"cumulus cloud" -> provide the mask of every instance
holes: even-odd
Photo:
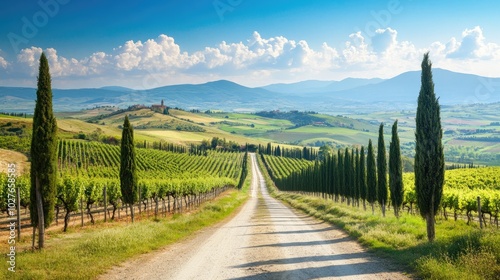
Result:
[[[0,68],[6,69],[9,64],[6,59],[2,56],[3,54],[2,50],[0,48]]]
[[[26,48],[21,50],[20,52],[17,56],[17,61],[19,65],[20,70],[25,72],[30,73],[31,77],[37,73],[38,64],[38,60],[42,52],[42,48],[36,47],[29,47],[31,48]]]
[[[323,43],[320,51],[315,51],[311,49],[307,42],[303,40],[300,41],[290,40],[282,36],[267,38],[263,38],[258,32],[254,32],[251,38],[245,43],[241,42],[237,43],[228,43],[224,41],[215,48],[208,48],[195,54],[202,58],[200,62],[210,69],[223,66],[235,70],[249,69],[253,70],[260,69],[272,69],[276,70],[283,69],[295,69],[305,67],[324,67],[338,57],[336,50]]]
[[[0,69],[15,69],[14,73],[22,73],[32,77],[37,75],[39,57],[42,51],[46,53],[51,69],[52,77],[59,81],[79,81],[90,80],[108,84],[112,82],[126,86],[147,88],[171,83],[190,82],[224,78],[243,83],[248,80],[257,83],[283,82],[310,79],[339,79],[347,77],[377,77],[388,78],[405,71],[419,69],[423,53],[430,50],[432,59],[435,66],[457,71],[476,64],[467,63],[464,67],[463,59],[482,60],[481,68],[490,69],[493,61],[497,63],[500,58],[500,47],[496,44],[487,42],[480,27],[464,30],[461,39],[452,38],[446,43],[436,42],[426,47],[418,48],[411,41],[398,41],[398,32],[391,28],[379,29],[369,38],[364,38],[361,32],[351,33],[341,48],[336,48],[324,43],[317,47],[312,47],[306,40],[295,40],[281,36],[265,38],[255,31],[246,41],[234,42],[223,41],[217,45],[205,47],[197,51],[189,53],[183,50],[172,37],[163,34],[153,39],[149,39],[143,42],[130,40],[108,52],[96,52],[82,59],[68,58],[60,55],[56,49],[33,47],[22,49],[15,62],[8,62],[0,55]]]
[[[436,44],[441,52],[445,54],[447,58],[464,59],[491,59],[500,58],[500,46],[494,43],[487,43],[480,26],[477,26],[471,29],[465,29],[462,33],[462,37],[460,41],[455,38],[451,38],[449,42],[445,45]]]
[[[116,54],[113,57],[115,64],[118,69],[129,71],[134,69],[143,70],[156,71],[170,69],[186,69],[200,62],[200,57],[195,55],[191,56],[186,52],[181,52],[180,46],[175,43],[174,38],[161,34],[156,40],[150,39],[143,43],[140,41],[135,42],[129,41],[123,45],[114,50]]]
[[[89,75],[102,73],[102,71],[109,62],[109,56],[102,52],[94,53],[90,57],[79,60],[72,58],[67,58],[60,56],[54,48],[48,48],[44,50],[38,47],[32,47],[30,48],[26,48],[21,50],[17,57],[17,61],[21,69],[28,71],[32,76],[37,74],[38,68],[39,58],[43,50],[46,56],[50,66],[51,76],[54,77],[88,76]]]
[[[342,52],[343,56],[343,60],[348,64],[352,64],[359,63],[369,62],[374,60],[374,56],[370,52],[367,44],[364,37],[362,36],[361,32],[357,32],[349,35],[349,40],[345,42],[345,47]]]
[[[385,28],[387,29],[379,29],[375,31],[375,35],[371,38],[372,47],[375,52],[380,53],[384,52],[397,45],[397,31],[393,29],[389,28]]]
[[[4,58],[0,56],[0,67],[5,69],[6,67],[7,69],[8,63]]]

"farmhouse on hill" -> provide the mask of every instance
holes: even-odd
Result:
[[[159,113],[164,113],[164,112],[167,107],[167,106],[164,105],[164,101],[162,98],[161,103],[162,104],[155,104],[151,105],[151,110],[152,110]]]

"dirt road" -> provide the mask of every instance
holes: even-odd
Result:
[[[368,254],[354,241],[341,231],[327,224],[316,220],[289,208],[268,195],[262,175],[257,166],[255,155],[252,153],[252,176],[251,197],[238,214],[229,221],[206,230],[189,239],[166,248],[161,251],[146,255],[115,268],[101,278],[104,279],[279,279],[408,279],[404,275],[390,268],[390,265],[374,258]]]

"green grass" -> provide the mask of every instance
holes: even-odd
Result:
[[[287,120],[267,118],[251,114],[235,113],[213,113],[211,114],[204,114],[204,115],[220,119],[220,121],[225,121],[243,123],[250,125],[250,124],[261,125],[265,125],[277,128],[283,128],[292,127],[294,124]]]
[[[171,218],[155,220],[151,219],[142,220],[132,224],[110,226],[107,223],[107,228],[93,228],[80,230],[73,228],[70,233],[65,234],[59,233],[50,233],[46,242],[46,248],[40,252],[23,251],[19,249],[16,256],[16,273],[7,271],[7,262],[3,260],[1,279],[92,279],[118,264],[128,259],[138,255],[154,251],[182,239],[200,229],[214,224],[227,217],[247,199],[250,177],[249,175],[242,191],[231,190],[223,197],[214,201],[206,203],[198,210],[191,214],[175,215]],[[25,247],[29,247],[29,240],[25,240],[23,244],[17,244]]]

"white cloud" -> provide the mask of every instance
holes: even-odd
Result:
[[[254,32],[251,38],[245,43],[241,42],[235,43],[228,43],[224,41],[214,48],[208,47],[201,51],[195,52],[191,57],[196,56],[198,64],[194,65],[198,71],[203,69],[208,70],[240,72],[267,70],[274,71],[296,71],[301,69],[308,70],[330,68],[338,57],[337,51],[333,48],[329,47],[326,43],[322,45],[320,51],[315,51],[311,49],[306,41],[300,41],[290,40],[282,36],[267,38],[263,38],[258,32]]]
[[[19,70],[23,71],[27,73],[32,76],[36,75],[36,74],[38,70],[38,60],[43,50],[41,48],[31,46],[33,47],[22,49],[20,52],[17,56],[17,61],[19,64]]]
[[[124,46],[121,46],[114,50],[116,54],[113,57],[116,63],[117,68],[128,71],[136,69],[137,70],[158,71],[170,69],[186,69],[196,64],[201,62],[201,58],[197,55],[191,56],[186,52],[181,52],[180,46],[176,44],[174,38],[161,34],[156,40],[150,39],[143,43],[140,41],[135,42],[131,41],[126,42]]]
[[[133,40],[126,42],[124,46],[120,46],[119,49],[121,52],[117,55],[113,58],[116,60],[116,65],[119,69],[130,70],[138,66],[141,60],[141,50],[140,50],[143,46],[140,41],[134,44]]]
[[[0,68],[6,69],[9,64],[6,59],[2,56],[3,54],[2,50],[0,48]]]
[[[4,58],[0,56],[0,67],[5,69],[6,67],[7,69],[8,63]]]
[[[371,54],[368,48],[368,44],[365,42],[365,38],[362,36],[361,32],[357,32],[349,35],[349,40],[345,42],[345,47],[343,51],[342,50],[343,58],[344,62],[348,64],[364,63],[369,62],[367,63],[374,62],[375,56]]]
[[[11,79],[30,79],[35,76],[38,70],[38,59],[42,51],[46,53],[55,83],[61,83],[69,87],[82,86],[97,86],[115,84],[139,88],[146,88],[185,82],[190,83],[218,79],[229,79],[248,85],[259,85],[275,82],[288,82],[310,79],[341,79],[347,77],[377,77],[388,78],[405,71],[419,69],[423,53],[430,50],[434,66],[460,72],[491,73],[500,60],[500,46],[487,41],[480,27],[464,30],[461,39],[451,38],[447,43],[435,42],[429,46],[419,47],[408,41],[398,41],[398,32],[392,28],[378,29],[371,38],[364,38],[361,32],[350,34],[342,47],[335,48],[325,43],[316,48],[310,46],[307,41],[290,39],[283,36],[264,38],[258,32],[254,32],[247,41],[239,42],[230,42],[222,41],[219,45],[206,47],[191,53],[183,51],[173,38],[166,35],[144,41],[128,41],[109,52],[96,52],[82,59],[69,58],[62,56],[53,48],[42,49],[35,46],[21,50],[15,62],[9,62],[0,56],[0,69],[12,69],[16,75],[25,75],[21,77],[7,77]]]
[[[463,31],[461,41],[459,41],[455,38],[451,38],[450,40],[441,51],[445,53],[447,58],[464,59],[500,59],[500,45],[493,43],[487,43],[485,38],[483,34],[483,30],[478,25],[472,29],[466,29]]]
[[[371,37],[371,41],[372,47],[375,52],[380,53],[387,51],[391,48],[397,45],[397,31],[393,29],[389,28],[385,28],[387,29],[379,29],[375,31],[375,35]]]

